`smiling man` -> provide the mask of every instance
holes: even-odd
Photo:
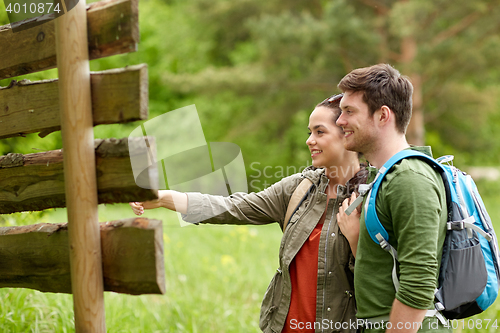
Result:
[[[425,162],[410,158],[401,161],[393,167],[382,182],[376,202],[376,211],[382,224],[388,232],[391,245],[398,250],[398,275],[400,286],[396,292],[391,275],[393,264],[393,258],[370,238],[364,223],[364,213],[355,212],[348,217],[341,208],[338,219],[341,228],[356,228],[356,223],[360,223],[355,270],[355,286],[358,309],[357,317],[372,324],[363,327],[366,332],[396,331],[400,332],[447,331],[427,310],[433,309],[434,291],[437,285],[442,248],[446,230],[446,216],[447,212],[445,191],[441,176]],[[363,153],[370,165],[369,182],[373,180],[379,168],[396,153],[405,149],[414,149],[431,155],[430,147],[410,147],[405,138],[406,129],[411,117],[413,87],[408,79],[388,64],[381,64],[357,69],[346,75],[337,86],[345,93],[340,104],[342,113],[336,123],[344,129],[346,149]]]

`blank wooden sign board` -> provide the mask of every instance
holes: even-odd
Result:
[[[136,50],[139,38],[138,19],[138,5],[136,0],[105,0],[86,7],[85,1],[80,0],[74,8],[52,21],[13,33],[9,24],[0,28],[0,79],[8,78],[57,67],[59,79],[36,82],[14,81],[7,87],[0,87],[0,139],[38,132],[40,137],[61,129],[64,149],[25,155],[13,153],[0,157],[0,214],[60,207],[67,207],[69,224],[39,224],[28,226],[0,228],[0,287],[30,288],[48,292],[72,293],[74,302],[75,328],[77,332],[106,332],[103,290],[136,295],[165,292],[162,233],[161,221],[138,218],[98,223],[97,204],[150,200],[157,198],[158,178],[156,170],[152,167],[144,177],[149,178],[150,189],[139,188],[135,183],[129,157],[129,149],[134,142],[127,139],[93,139],[93,125],[119,123],[147,119],[148,96],[147,65],[140,65],[94,73],[89,72],[89,60]]]

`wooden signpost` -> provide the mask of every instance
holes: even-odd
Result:
[[[144,294],[161,294],[165,293],[164,276],[163,249],[162,242],[163,237],[161,221],[142,218],[131,218],[129,219],[100,223],[100,232],[104,290],[135,295]],[[0,252],[2,256],[2,265],[0,265],[0,287],[11,287],[30,288],[45,292],[64,293],[71,293],[71,286],[67,224],[47,223],[34,224],[36,225],[0,228]]]
[[[78,4],[71,10],[53,21],[28,29],[13,33],[9,25],[0,27],[0,79],[57,67],[60,79],[37,82],[14,81],[7,87],[0,87],[0,139],[38,132],[41,137],[58,130],[62,131],[63,149],[54,151],[24,155],[10,154],[0,157],[0,213],[40,210],[57,207],[67,207],[68,224],[39,224],[28,226],[0,228],[0,287],[33,288],[41,291],[73,293],[76,332],[106,332],[103,290],[132,294],[165,293],[161,221],[135,218],[98,224],[97,204],[149,200],[157,197],[158,177],[154,168],[147,171],[151,190],[140,188],[135,184],[128,149],[134,149],[134,141],[126,139],[94,140],[93,125],[128,122],[147,118],[147,66],[141,65],[95,73],[89,73],[89,60],[136,50],[139,37],[137,0],[107,0],[85,7],[85,1],[79,0]]]

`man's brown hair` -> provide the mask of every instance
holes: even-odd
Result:
[[[363,100],[368,106],[370,114],[373,115],[375,111],[386,105],[394,112],[396,119],[396,127],[398,131],[404,134],[411,118],[412,110],[412,99],[413,87],[408,77],[401,75],[400,72],[388,64],[378,64],[372,66],[353,70],[348,74],[339,82],[338,87],[342,92],[363,92]]]

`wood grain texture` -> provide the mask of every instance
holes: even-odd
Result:
[[[87,28],[88,33],[87,42],[89,59],[96,59],[113,55],[136,51],[139,40],[138,9],[138,0],[106,0],[91,4],[86,8],[88,21]],[[10,25],[0,26],[0,79],[8,78],[40,71],[56,67],[55,20],[25,30],[13,33]]]
[[[162,222],[158,220],[151,220],[144,218],[131,218],[122,220],[105,222],[99,224],[100,232],[104,290],[134,295],[145,294],[165,294],[165,285]],[[67,224],[40,223],[34,225],[15,227],[4,227],[0,229],[0,287],[29,288],[45,292],[64,293],[71,293],[71,286]]]
[[[25,80],[18,82],[12,81],[9,87],[0,88],[0,139],[31,133],[39,132],[42,137],[54,131],[60,130],[60,113],[58,79],[33,82]],[[102,124],[121,123],[147,119],[148,115],[148,84],[147,65],[143,64],[124,68],[89,73],[91,77],[92,113],[94,126]]]
[[[79,0],[74,8],[54,21],[55,25],[57,64],[59,76],[59,97],[63,151],[65,199],[67,208],[69,253],[74,312],[75,332],[106,332],[104,303],[100,236],[98,218],[97,184],[95,162],[89,62],[87,40],[87,14],[85,8],[85,0]]]
[[[4,214],[22,211],[35,211],[66,206],[63,155],[62,150],[23,155],[19,154],[10,154],[0,157],[0,213]],[[135,201],[153,200],[157,198],[158,178],[157,171],[154,167],[142,174],[144,183],[148,179],[152,189],[141,188],[136,185],[130,161],[128,137],[123,139],[94,140],[95,154],[95,167],[97,179],[98,200],[99,204],[108,203],[121,203]],[[133,152],[135,139],[138,143],[138,149],[140,138],[135,138],[130,143]],[[133,153],[140,158],[139,152]],[[146,159],[148,152],[143,152]],[[152,138],[148,139],[153,142]]]

